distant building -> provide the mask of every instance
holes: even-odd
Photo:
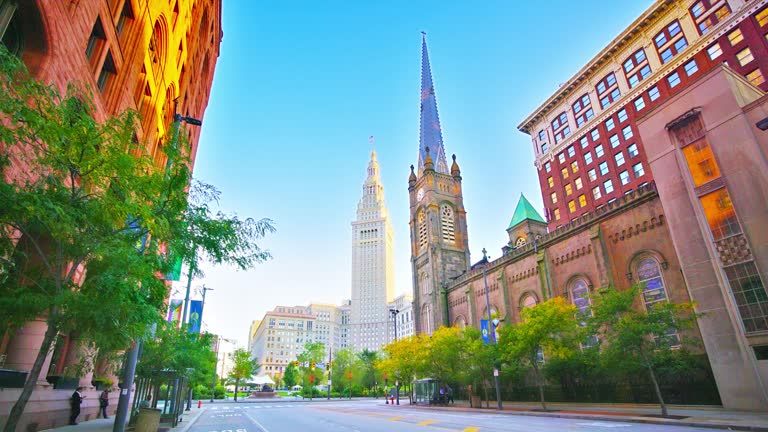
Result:
[[[260,321],[250,344],[250,351],[261,366],[257,374],[261,376],[267,375],[272,376],[283,373],[288,363],[296,359],[303,350],[306,343],[315,341],[315,316],[308,313],[307,307],[292,307],[278,306],[273,311],[267,312]]]
[[[397,311],[396,315],[390,320],[390,342],[397,339],[398,340],[415,334],[414,327],[414,319],[412,310],[413,298],[411,294],[403,294],[396,297],[392,303],[389,306],[390,311]],[[395,335],[395,327],[397,332]]]
[[[375,151],[372,151],[366,179],[362,187],[363,195],[358,204],[356,220],[352,224],[352,286],[350,328],[350,346],[356,350],[368,349],[376,351],[387,343],[389,314],[387,305],[394,298],[394,266],[393,233],[384,197],[384,189],[380,179],[380,170]]]
[[[337,316],[338,320],[338,331],[336,334],[336,345],[341,349],[347,349],[350,345],[350,328],[351,306],[351,300],[344,300],[339,308]]]
[[[253,320],[250,327],[249,332],[248,343],[247,350],[250,351],[255,338],[256,332],[261,322],[261,320]]]

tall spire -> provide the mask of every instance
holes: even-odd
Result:
[[[448,166],[446,160],[442,136],[437,107],[435,92],[432,78],[427,46],[426,39],[426,33],[422,31],[421,99],[420,116],[420,141],[419,148],[418,169],[419,175],[423,171],[427,150],[431,151],[431,155],[435,165],[435,170],[440,173],[449,174]]]

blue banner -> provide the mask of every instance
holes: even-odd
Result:
[[[190,300],[189,319],[189,331],[193,333],[200,333],[201,327],[201,323],[203,308],[202,301],[198,300]]]
[[[499,336],[498,330],[497,326],[492,323],[489,325],[488,320],[481,319],[481,323],[480,327],[482,336],[482,339],[485,344],[496,343],[498,342]],[[491,327],[494,332],[493,336],[490,335]]]

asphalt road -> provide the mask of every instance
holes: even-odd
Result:
[[[494,432],[605,431],[648,432],[711,432],[711,429],[586,420],[505,415],[486,412],[471,413],[463,412],[449,412],[404,406],[385,406],[381,400],[375,401],[358,401],[309,402],[229,403],[209,405],[191,426],[188,432],[391,432],[428,432],[433,431]]]

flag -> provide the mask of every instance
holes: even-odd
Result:
[[[179,299],[172,299],[169,303],[169,309],[167,319],[168,322],[181,321],[183,300]]]
[[[193,333],[199,333],[201,328],[202,311],[203,311],[202,305],[202,301],[198,300],[194,300],[190,302],[189,317],[189,331]]]
[[[179,281],[181,276],[183,261],[182,257],[175,254],[171,251],[168,255],[168,259],[172,264],[173,266],[169,272],[165,276],[165,280],[175,281]]]
[[[481,324],[480,328],[481,328],[482,339],[485,344],[490,344],[492,341],[490,333],[488,320],[484,319],[481,319]],[[494,335],[493,335],[495,342],[498,342],[500,336],[498,331],[498,327],[491,322],[490,326],[493,328]]]

